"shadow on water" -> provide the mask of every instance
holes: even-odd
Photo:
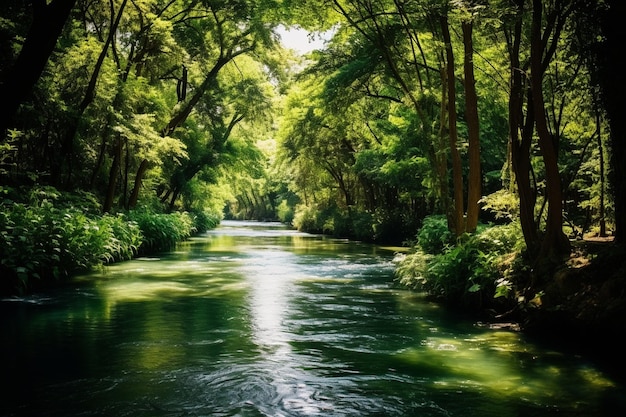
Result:
[[[395,287],[393,281],[393,249],[299,233],[277,224],[226,222],[217,229],[180,245],[172,252],[110,266],[104,272],[79,277],[70,287],[24,298],[0,301],[4,381],[11,381],[0,401],[1,416],[409,416],[626,416],[624,387],[577,355],[542,347],[513,332],[489,330],[423,299],[421,295]]]

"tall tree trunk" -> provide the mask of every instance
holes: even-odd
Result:
[[[482,192],[482,176],[480,152],[480,138],[479,125],[478,102],[477,94],[475,84],[473,54],[473,23],[470,21],[463,21],[462,26],[464,49],[464,77],[465,99],[465,115],[468,128],[468,158],[469,166],[467,203],[466,232],[471,232],[475,231],[478,223],[479,215],[479,202]]]
[[[115,195],[115,191],[117,187],[117,183],[119,176],[120,165],[121,161],[122,143],[120,135],[118,134],[114,151],[113,161],[109,173],[109,178],[105,200],[103,204],[103,212],[106,213],[110,212],[113,206]]]
[[[445,82],[446,78],[442,67],[441,81],[442,79],[440,110],[439,132],[437,138],[439,143],[433,143],[429,148],[431,153],[430,158],[435,176],[434,181],[438,195],[435,204],[439,206],[437,211],[445,213],[448,218],[449,223],[451,222],[449,218],[452,211],[450,207],[447,160],[448,160],[447,151],[448,147],[446,141],[447,135],[446,102],[445,98],[447,94],[447,86]]]
[[[39,79],[63,29],[76,0],[32,0],[33,20],[17,60],[7,73],[6,78],[0,81],[0,99],[3,103],[3,109],[0,113],[0,143],[5,141],[5,131],[10,128],[14,118],[21,103],[26,100],[32,89]]]
[[[600,226],[599,235],[601,237],[607,237],[606,230],[605,207],[605,179],[604,156],[600,113],[597,109],[596,112],[597,143],[599,155],[600,187],[599,221]]]
[[[101,140],[100,146],[99,147],[98,156],[90,178],[89,187],[93,189],[95,187],[96,181],[98,177],[99,172],[104,162],[107,142],[106,135],[103,134]]]
[[[149,166],[149,162],[147,160],[143,160],[140,164],[136,174],[133,189],[129,198],[127,206],[128,209],[133,209],[136,207],[138,200],[143,181],[144,176]]]
[[[524,0],[516,0],[516,21],[509,42],[510,76],[510,94],[508,107],[509,129],[509,144],[511,152],[511,163],[519,198],[521,227],[528,253],[532,258],[538,249],[539,236],[534,217],[536,198],[530,179],[532,167],[530,161],[530,152],[534,124],[532,106],[532,100],[529,96],[527,103],[527,117],[524,121],[524,104],[526,77],[520,62],[520,51],[522,36],[522,29]]]
[[[545,168],[546,190],[546,197],[548,204],[546,227],[539,254],[539,261],[557,259],[570,251],[570,244],[562,229],[563,220],[562,211],[562,195],[561,180],[558,165],[558,152],[557,139],[550,133],[546,117],[543,93],[543,64],[544,46],[541,29],[542,21],[542,0],[533,0],[533,15],[531,31],[531,51],[530,55],[531,77],[531,89],[536,130]]]
[[[443,15],[440,18],[440,22],[446,55],[446,71],[441,74],[446,78],[442,81],[447,87],[447,93],[445,97],[442,97],[442,102],[448,103],[445,109],[447,114],[449,145],[451,157],[453,176],[453,197],[454,203],[453,210],[449,217],[450,224],[450,228],[457,236],[462,234],[465,230],[464,213],[464,197],[462,165],[461,159],[457,144],[458,140],[456,104],[456,88],[454,68],[455,64],[448,24],[447,16]]]
[[[127,137],[125,138],[123,143],[125,151],[124,165],[123,174],[123,180],[122,189],[121,193],[123,201],[126,201],[126,197],[128,196],[128,192],[130,172],[131,160],[130,148]],[[129,209],[128,204],[124,208]]]

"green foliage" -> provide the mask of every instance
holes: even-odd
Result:
[[[445,248],[454,243],[454,235],[449,230],[446,217],[442,215],[432,215],[424,218],[422,225],[418,232],[417,237],[418,244],[422,251],[429,254],[437,254],[443,252]]]
[[[313,233],[321,233],[337,237],[353,239],[368,242],[380,242],[402,244],[408,237],[406,233],[415,228],[415,220],[400,210],[387,210],[381,209],[371,212],[354,206],[349,210],[340,208],[335,205],[331,205],[324,207],[320,205],[313,206],[297,205],[292,223],[298,230]]]
[[[196,232],[192,216],[188,212],[164,214],[157,214],[145,211],[134,211],[129,213],[129,218],[136,223],[141,231],[143,239],[140,247],[139,252],[143,254],[169,250],[173,248],[177,243],[186,239]]]
[[[279,220],[283,223],[288,224],[292,224],[295,215],[294,210],[288,203],[287,199],[283,199],[280,203],[277,208],[277,216]]]
[[[297,205],[295,211],[293,221],[293,225],[297,230],[307,232],[320,232],[322,229],[318,219],[318,210],[316,207],[303,205]]]
[[[203,233],[209,230],[213,229],[218,226],[222,218],[221,213],[212,212],[207,210],[199,211],[200,210],[189,213],[192,217],[193,221],[193,229],[197,233]]]
[[[0,270],[3,278],[0,287],[1,292],[25,292],[35,285],[43,285],[66,278],[80,271],[88,270],[101,264],[130,259],[136,254],[141,242],[141,236],[138,226],[119,215],[94,216],[83,211],[84,204],[77,204],[76,196],[63,200],[61,194],[51,189],[40,189],[31,194],[31,204],[17,203],[6,199],[0,206]],[[86,207],[92,203],[87,199]]]
[[[374,216],[370,213],[368,211],[353,209],[348,217],[350,224],[350,233],[346,236],[363,241],[370,241],[374,240]]]
[[[458,7],[442,8],[432,2],[417,2],[407,8],[396,2],[342,2],[342,8],[298,4],[236,1],[220,2],[168,2],[160,12],[153,1],[128,3],[110,44],[103,43],[119,3],[86,2],[69,23],[31,97],[21,105],[0,146],[0,172],[4,184],[48,184],[64,189],[78,188],[96,193],[62,194],[52,188],[37,188],[33,193],[5,188],[3,239],[11,256],[3,261],[6,266],[21,256],[30,259],[6,268],[27,277],[47,271],[60,277],[95,263],[129,258],[137,251],[143,238],[142,251],[169,249],[179,240],[212,227],[227,201],[232,215],[242,218],[278,218],[303,230],[378,242],[413,238],[424,215],[444,211],[451,193],[445,120],[444,80],[437,74],[442,50],[441,35],[429,19],[446,10],[452,31],[458,31],[465,16]],[[578,41],[572,19],[556,26],[564,29],[544,75],[546,113],[560,149],[559,158],[565,217],[573,230],[585,231],[614,220],[615,214],[598,156],[612,161],[611,149],[602,144],[607,131],[583,55],[571,47]],[[495,5],[473,15],[476,85],[478,90],[484,199],[481,204],[497,218],[513,222],[519,217],[518,199],[507,163],[509,130],[510,45],[497,32],[510,30],[512,10]],[[441,258],[431,274],[490,275],[478,267],[491,264],[492,251],[477,249],[474,235],[456,244],[443,217],[426,217],[416,237],[421,251]],[[317,30],[333,28],[330,42],[295,68],[275,44],[274,28],[282,22]],[[29,27],[21,12],[1,19],[9,36],[3,51],[7,75]],[[535,138],[529,148],[532,180],[537,220],[545,217],[545,166]],[[457,89],[459,151],[467,157],[467,110],[463,101],[465,89]],[[471,290],[475,295],[487,287],[477,278],[469,285],[458,285],[440,279],[445,292]],[[107,212],[119,207],[150,207],[127,217],[100,215],[105,200]],[[462,38],[454,36],[451,44],[456,57],[462,57]],[[528,58],[528,37],[521,37],[521,61]],[[163,209],[188,211],[191,221],[183,215],[161,215]],[[502,295],[514,289],[510,281],[501,281]],[[524,30],[528,29],[530,12],[521,16]],[[456,59],[455,75],[462,74],[462,59]],[[463,264],[475,259],[480,261],[468,271]]]
[[[121,214],[115,215],[106,214],[99,219],[100,227],[107,229],[111,237],[105,246],[106,250],[106,254],[105,258],[108,263],[130,260],[137,255],[140,246],[142,242],[142,234],[138,226],[135,222],[127,220],[126,216]]]
[[[523,247],[523,240],[519,224],[508,224],[510,225],[487,227],[472,235],[462,235],[455,246],[446,246],[438,253],[424,251],[419,244],[414,253],[395,258],[397,263],[396,278],[402,285],[423,291],[446,302],[482,307],[500,297],[509,298],[514,294],[512,281],[507,274],[507,262],[518,255]],[[431,219],[427,222],[431,237],[441,225],[441,219]],[[432,244],[432,239],[427,241]]]
[[[371,217],[373,232],[373,240],[377,242],[386,242],[399,245],[403,245],[414,236],[414,231],[418,229],[418,219],[412,213],[397,207],[397,208],[377,208]]]
[[[429,281],[427,275],[429,263],[433,256],[433,255],[418,250],[409,254],[398,254],[394,259],[396,266],[395,272],[398,282],[402,285],[413,290],[426,291],[428,288],[428,283]]]
[[[61,281],[79,272],[89,270],[100,265],[132,259],[139,254],[170,249],[177,243],[198,232],[203,232],[217,226],[222,218],[220,214],[204,210],[188,213],[161,214],[145,210],[123,214],[95,214],[97,206],[92,196],[85,194],[64,194],[50,187],[34,188],[20,203],[10,198],[21,195],[14,189],[2,189],[5,198],[0,205],[0,293],[24,293],[38,287]]]
[[[512,192],[506,189],[501,189],[484,197],[480,200],[484,210],[493,213],[496,219],[505,219],[509,221],[516,219],[519,214],[519,201],[517,196]]]

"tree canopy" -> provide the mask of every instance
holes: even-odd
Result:
[[[442,214],[454,236],[475,232],[480,222],[520,222],[529,262],[537,267],[555,262],[570,252],[570,239],[593,233],[622,239],[624,214],[623,127],[618,62],[622,28],[615,17],[623,6],[618,1],[548,0],[307,0],[299,2],[271,0],[182,0],[8,1],[0,6],[1,32],[0,95],[5,104],[0,119],[0,183],[2,188],[41,185],[94,194],[105,213],[147,206],[169,211],[212,208],[233,217],[286,220],[304,229],[369,240],[404,242],[414,239],[426,215]],[[302,57],[281,46],[278,28],[285,26],[328,35],[327,45]]]

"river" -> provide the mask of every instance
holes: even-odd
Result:
[[[70,285],[41,294],[0,300],[3,372],[0,406],[1,416],[417,416],[429,417],[626,416],[626,389],[583,357],[529,342],[519,332],[490,330],[394,285],[392,260],[396,249],[300,233],[279,224],[225,221],[216,229],[179,245],[171,252],[108,266],[101,271],[77,277]]]

